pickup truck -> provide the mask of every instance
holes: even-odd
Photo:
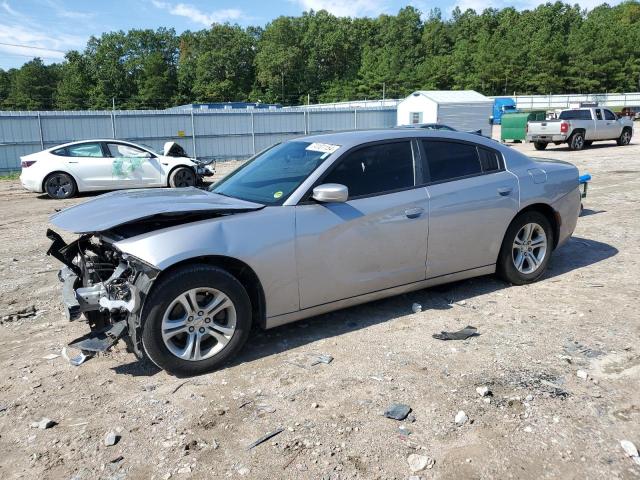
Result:
[[[568,143],[570,150],[580,150],[591,145],[593,141],[615,140],[619,146],[629,145],[633,132],[633,121],[625,117],[617,118],[615,114],[606,108],[596,107],[563,110],[557,119],[541,121],[528,121],[526,140],[532,142],[537,150],[544,150],[549,143],[559,144]]]

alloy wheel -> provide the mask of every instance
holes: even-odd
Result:
[[[163,316],[161,327],[164,344],[173,355],[181,359],[191,361],[198,361],[208,359],[223,350],[232,338],[236,330],[236,309],[230,298],[221,291],[208,287],[190,289],[181,294],[170,303]]]
[[[177,187],[181,188],[193,186],[195,183],[195,177],[193,173],[188,169],[184,168],[176,172],[175,177],[175,183]]]
[[[47,180],[46,185],[46,189],[48,194],[52,197],[60,199],[66,198],[73,190],[73,186],[70,179],[68,177],[61,175],[55,175]]]
[[[547,251],[547,236],[543,228],[538,223],[528,223],[521,228],[516,235],[512,247],[512,258],[514,265],[519,272],[525,274],[530,274],[536,271],[544,261]]]

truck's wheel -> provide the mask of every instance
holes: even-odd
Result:
[[[632,135],[631,130],[628,128],[624,128],[620,136],[616,141],[617,141],[617,145],[622,146],[629,145]]]
[[[250,298],[241,283],[225,270],[210,265],[193,265],[176,269],[162,278],[146,300],[143,314],[142,341],[146,354],[156,365],[170,373],[181,376],[197,375],[211,372],[238,352],[248,337],[252,322]]]
[[[583,149],[585,145],[584,134],[581,132],[575,132],[570,137],[568,142],[570,150],[578,151]]]
[[[534,148],[537,150],[545,150],[548,144],[547,142],[534,142]]]

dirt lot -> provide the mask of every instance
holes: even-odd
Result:
[[[266,332],[255,331],[237,362],[211,375],[179,380],[138,361],[121,346],[76,368],[60,357],[45,359],[87,330],[83,323],[67,323],[62,312],[56,261],[45,256],[47,216],[56,209],[82,200],[57,202],[23,191],[17,181],[0,181],[0,312],[4,315],[35,305],[37,314],[0,324],[0,478],[79,479],[255,478],[260,479],[405,479],[412,475],[407,459],[413,454],[429,457],[427,468],[414,474],[422,478],[581,478],[640,478],[640,467],[624,454],[619,441],[626,439],[640,445],[640,317],[637,310],[640,237],[640,144],[625,147],[603,144],[578,153],[557,146],[537,155],[571,161],[594,178],[574,238],[555,252],[544,280],[527,287],[512,287],[490,276],[425,290],[330,314]],[[456,330],[467,325],[475,325],[482,335],[465,341],[442,342],[430,337],[441,330]],[[413,417],[401,422],[382,417],[384,409],[395,402],[411,405]],[[248,444],[279,427],[283,432],[249,451]],[[46,416],[57,424],[42,430],[30,425]],[[332,363],[311,365],[316,354],[333,355]],[[108,431],[120,436],[116,446],[104,445]],[[458,427],[453,419],[462,409],[470,420]],[[482,398],[475,390],[486,385],[494,395]],[[531,145],[514,145],[523,152],[535,153]],[[412,314],[412,303],[422,303],[423,312]]]

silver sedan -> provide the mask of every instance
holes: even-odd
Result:
[[[372,300],[453,281],[494,273],[516,286],[535,281],[544,273],[553,250],[573,234],[581,204],[577,169],[568,162],[535,160],[489,139],[466,133],[409,129],[394,129],[326,134],[295,139],[272,146],[205,191],[196,189],[122,191],[104,195],[52,215],[51,222],[59,228],[82,235],[68,246],[53,230],[48,233],[53,242],[49,252],[65,264],[59,275],[64,284],[63,297],[70,319],[87,319],[92,332],[71,344],[84,350],[105,350],[122,337],[132,351],[174,374],[193,375],[211,371],[238,352],[247,339],[252,323],[268,328]]]

